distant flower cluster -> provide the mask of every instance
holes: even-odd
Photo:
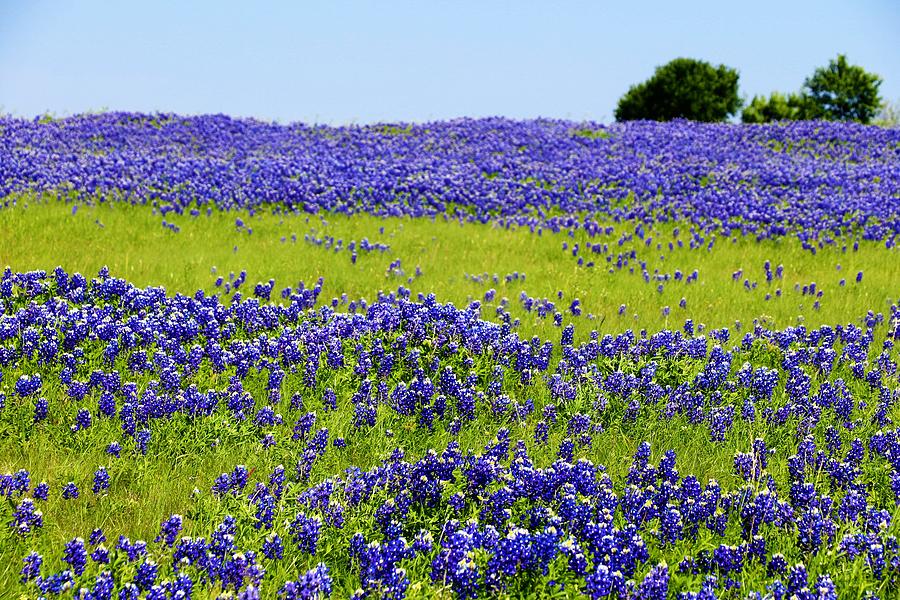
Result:
[[[702,231],[738,232],[763,238],[794,234],[810,249],[833,243],[847,233],[893,245],[900,230],[900,131],[846,123],[810,122],[756,126],[720,124],[631,122],[606,126],[550,120],[465,119],[404,127],[279,125],[219,116],[185,117],[169,114],[110,113],[72,117],[48,122],[0,117],[0,198],[21,191],[53,192],[87,201],[97,197],[152,206],[162,215],[272,205],[290,210],[420,216],[443,216],[478,221],[495,220],[535,228],[598,227],[593,220],[690,221]],[[239,217],[234,223],[239,231],[253,232]],[[699,233],[692,244],[712,244]],[[581,135],[586,128],[604,135]]]
[[[576,337],[571,324],[561,328],[559,340],[523,339],[507,324],[484,321],[478,303],[460,309],[425,295],[385,294],[354,313],[316,307],[316,292],[288,287],[282,304],[269,303],[264,292],[249,298],[169,294],[162,288],[139,288],[103,270],[93,279],[59,270],[0,275],[0,428],[26,436],[43,430],[73,444],[91,442],[107,448],[106,459],[85,481],[47,480],[39,468],[0,474],[1,557],[16,564],[23,594],[96,600],[192,598],[223,592],[238,598],[404,598],[415,585],[464,599],[534,591],[601,598],[706,600],[718,597],[837,599],[843,589],[892,589],[900,577],[900,548],[894,516],[900,499],[900,433],[897,429],[899,309],[865,315],[857,324],[771,329],[758,323],[735,340],[728,329],[704,331],[689,321],[679,330]],[[55,514],[51,527],[68,532],[67,542],[50,545],[43,506],[75,506],[86,515],[99,499],[124,493],[120,480],[142,462],[167,455],[159,433],[174,422],[252,440],[271,463],[262,471],[237,463],[194,492],[206,512],[172,514],[142,541],[111,530],[82,531],[80,522]],[[722,481],[702,480],[689,471],[705,457],[679,456],[663,442],[623,442],[648,422],[657,432],[682,431],[712,454],[732,447]],[[373,442],[388,449],[378,461],[360,464],[347,458]],[[605,465],[590,459],[616,443],[623,450]],[[521,298],[536,311],[551,301]],[[487,443],[470,444],[487,430]]]
[[[308,243],[332,251],[336,253],[344,250],[349,251],[351,263],[355,264],[357,260],[359,252],[371,253],[377,251],[382,253],[386,252],[390,249],[389,245],[379,242],[371,243],[367,238],[363,238],[359,243],[352,239],[345,247],[343,239],[336,239],[332,236],[327,236],[317,237],[308,233],[303,239]]]

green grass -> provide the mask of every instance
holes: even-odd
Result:
[[[757,318],[779,326],[857,322],[869,309],[884,311],[900,296],[900,255],[879,244],[861,241],[858,252],[828,246],[812,256],[793,238],[759,242],[752,238],[718,238],[711,250],[668,249],[668,241],[688,240],[686,224],[645,228],[654,241],[649,248],[639,238],[617,245],[621,235],[634,233],[634,223],[611,223],[613,234],[589,238],[583,233],[541,233],[445,220],[383,219],[367,216],[218,213],[196,217],[166,215],[181,229],[177,234],[160,226],[163,217],[144,207],[103,204],[79,207],[33,198],[20,198],[16,206],[0,210],[0,262],[17,271],[62,267],[91,275],[106,264],[113,274],[140,285],[163,285],[171,292],[215,291],[214,278],[247,269],[250,294],[254,282],[276,278],[275,290],[324,277],[323,304],[342,293],[370,300],[401,285],[458,304],[482,299],[489,288],[497,288],[496,300],[485,305],[483,317],[494,319],[497,300],[508,297],[510,313],[521,319],[520,336],[559,340],[552,318],[541,319],[519,306],[519,293],[554,301],[583,340],[593,328],[608,334],[631,328],[680,328],[686,318],[714,327],[748,326]],[[124,442],[123,458],[114,462],[103,451],[108,442],[123,438],[115,422],[96,419],[90,430],[71,437],[66,429],[79,407],[68,401],[53,411],[50,422],[32,427],[29,402],[8,406],[0,419],[0,474],[23,468],[53,483],[55,493],[43,507],[46,524],[38,543],[49,564],[59,567],[62,543],[95,527],[136,539],[153,540],[161,520],[176,512],[186,516],[185,535],[205,535],[226,514],[252,519],[245,500],[213,499],[209,491],[216,476],[243,463],[254,473],[250,482],[263,480],[280,463],[290,470],[297,459],[297,448],[285,445],[261,452],[255,427],[223,416],[192,422],[182,416],[154,425],[149,455],[140,457]],[[776,451],[770,471],[781,484],[786,478],[785,458],[796,449],[796,422],[777,429],[737,419],[725,443],[711,444],[705,425],[693,425],[681,416],[654,425],[661,409],[645,406],[635,424],[621,419],[628,403],[615,397],[601,417],[604,428],[587,455],[620,485],[640,441],[651,441],[654,463],[668,447],[677,450],[680,474],[719,480],[726,491],[742,484],[731,469],[734,452],[748,451],[754,438],[763,436]],[[412,460],[455,439],[442,426],[433,433],[417,429],[415,420],[381,409],[374,433],[352,431],[350,396],[357,387],[350,367],[324,373],[315,390],[305,390],[298,375],[287,376],[285,395],[300,390],[320,416],[316,425],[348,438],[348,449],[330,452],[314,467],[313,483],[352,465],[369,468],[400,445]],[[667,282],[661,294],[636,271],[607,271],[604,254],[581,254],[599,262],[595,268],[580,267],[562,243],[608,243],[613,253],[636,251],[651,273],[700,272],[697,283]],[[336,578],[335,598],[353,593],[355,578],[339,534],[325,536],[319,558],[293,556],[267,573],[267,580],[290,580],[324,556]],[[783,550],[791,562],[806,560],[811,572],[839,573],[850,597],[861,597],[859,563],[838,563],[833,553],[807,558],[789,543]],[[5,532],[0,537],[0,598],[20,596],[15,588],[21,556],[35,546],[33,540],[22,541]],[[534,421],[508,424],[512,440],[525,439],[539,466],[548,466],[565,434],[564,425],[553,429],[547,449],[534,447]],[[348,251],[335,252],[303,241],[306,234],[389,244],[389,252],[360,253],[355,266]],[[463,450],[479,450],[495,436],[499,424],[483,413],[457,437]],[[543,381],[527,386],[510,379],[503,388],[516,402],[533,397],[538,413],[551,399]],[[702,364],[662,358],[657,380],[688,381]],[[431,598],[442,592],[424,583],[430,565],[420,560],[408,567],[411,581],[410,597]],[[721,541],[703,533],[699,540],[664,550],[652,545],[651,560],[713,548]],[[777,367],[780,354],[760,343],[735,358],[735,369],[745,360]],[[574,403],[563,408],[563,416],[594,411],[597,389],[585,384]],[[95,497],[88,488],[97,465],[110,465],[112,493]],[[519,583],[510,596],[553,597],[540,581]],[[194,377],[201,389],[226,387],[228,376],[204,371]],[[793,287],[814,282],[825,292],[819,310]],[[70,479],[80,483],[82,497],[75,503],[58,499],[59,487]],[[887,470],[873,469],[860,478],[887,495]],[[338,411],[323,413],[318,398],[327,386],[338,391]],[[260,404],[265,396],[265,374],[249,377],[244,385]],[[875,400],[859,415],[865,425],[846,436],[871,436]],[[348,537],[356,524],[371,524],[373,501],[348,518]],[[416,512],[409,521],[434,530],[445,516]],[[65,395],[55,371],[46,377],[45,396],[59,399]],[[289,437],[292,424],[301,413],[282,406],[285,423],[277,428],[279,439]],[[643,365],[600,360],[601,371],[637,372]],[[766,283],[762,264],[784,265],[784,280]],[[759,568],[744,571],[746,589],[757,589],[766,576]],[[493,366],[490,356],[476,356],[473,371],[486,378]],[[244,523],[240,533],[257,546],[266,535]],[[697,588],[696,582],[674,574],[672,591]],[[584,316],[573,317],[565,310],[575,296],[582,300]],[[465,274],[499,274],[500,283],[470,281]],[[6,386],[21,372],[38,370],[37,364],[26,364],[3,379]],[[858,400],[872,392],[855,380],[851,387]],[[387,274],[388,265],[399,258],[404,277]],[[286,502],[293,502],[305,486],[290,484]],[[517,271],[527,279],[505,284],[502,276]],[[739,389],[724,401],[738,403],[745,392]],[[253,234],[235,228],[237,217],[245,221]],[[759,283],[752,292],[743,288],[744,277]],[[566,578],[557,563],[549,576]],[[731,274],[742,267],[745,276],[734,282]],[[844,367],[832,375],[852,380]],[[763,300],[779,286],[782,297]],[[783,399],[783,383],[773,402],[777,406]],[[411,374],[392,374],[393,385]],[[448,360],[457,365],[466,357],[463,353]],[[408,283],[418,265],[423,275]],[[855,283],[856,272],[865,271],[863,282]]]
[[[592,139],[607,139],[611,136],[610,132],[602,129],[594,129],[584,127],[586,128],[572,129],[572,135]]]
[[[0,210],[0,264],[19,271],[61,267],[91,275],[106,264],[112,273],[139,285],[162,285],[172,292],[214,291],[215,277],[247,270],[249,285],[276,279],[276,291],[304,280],[310,286],[320,275],[326,279],[321,299],[325,303],[345,292],[351,298],[375,299],[379,291],[392,292],[403,284],[415,293],[434,293],[440,301],[461,305],[479,299],[492,287],[498,291],[494,302],[484,304],[483,317],[494,318],[494,305],[506,296],[513,317],[521,318],[521,334],[557,338],[551,318],[542,319],[520,307],[520,293],[551,300],[582,335],[594,328],[602,333],[644,329],[680,328],[687,317],[711,327],[750,326],[755,318],[780,327],[803,324],[809,327],[855,321],[869,310],[884,311],[900,297],[900,251],[862,240],[858,251],[829,245],[814,255],[793,238],[757,242],[753,237],[717,238],[711,251],[688,249],[688,227],[680,223],[680,236],[674,236],[675,224],[644,228],[653,241],[650,248],[637,237],[617,246],[621,234],[634,234],[633,223],[612,223],[613,234],[588,238],[580,229],[573,237],[544,230],[540,236],[527,230],[436,219],[386,219],[363,215],[281,215],[214,212],[211,216],[165,216],[182,229],[178,234],[160,226],[163,218],[144,208],[116,205],[79,206],[74,215],[71,206],[54,201],[20,199],[17,207]],[[597,262],[594,268],[581,267],[562,244],[608,243],[611,253],[638,252],[630,267],[609,274],[604,255],[581,251],[581,256]],[[335,252],[303,241],[306,234],[360,242],[361,238],[390,245],[389,252],[359,252],[357,264],[351,264],[349,251]],[[700,272],[697,283],[667,281],[661,294],[655,281],[644,282],[638,262],[644,260],[650,273]],[[784,279],[766,283],[762,263],[784,264]],[[824,292],[817,310],[814,298],[794,290],[813,282]],[[573,298],[580,298],[585,314],[573,319],[566,312]],[[470,281],[465,274],[500,276],[500,283]],[[405,276],[388,275],[388,265],[398,258]],[[514,272],[525,273],[526,279],[505,284],[503,276]],[[236,218],[244,220],[253,234],[235,229]],[[680,239],[686,247],[669,251],[667,243]],[[749,292],[742,284],[745,278],[759,285]],[[743,277],[733,282],[732,273],[743,268]],[[855,283],[856,272],[864,271],[863,282]],[[422,276],[408,282],[418,266]],[[670,306],[669,317],[662,315],[664,306]],[[678,306],[682,297],[687,301],[685,310]]]

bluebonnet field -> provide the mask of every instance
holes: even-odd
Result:
[[[0,257],[11,265],[0,278],[0,596],[86,599],[561,597],[660,599],[893,597],[900,582],[900,460],[898,350],[900,339],[900,131],[820,122],[765,126],[486,120],[339,128],[273,124],[225,118],[112,113],[51,120],[0,119]]]

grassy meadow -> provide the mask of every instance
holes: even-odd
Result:
[[[303,281],[309,286],[323,276],[322,303],[340,297],[373,299],[403,286],[416,293],[434,293],[439,301],[463,305],[476,300],[484,303],[483,318],[495,317],[491,308],[508,298],[508,311],[521,321],[521,335],[556,338],[552,315],[542,318],[522,307],[519,294],[551,301],[580,334],[595,329],[603,333],[645,329],[681,328],[686,318],[710,328],[750,326],[756,318],[777,327],[855,322],[869,310],[887,310],[900,294],[900,252],[881,243],[861,240],[854,251],[852,238],[811,253],[792,237],[758,241],[753,236],[707,237],[703,248],[689,249],[689,224],[642,225],[645,239],[635,237],[635,222],[601,223],[613,232],[589,237],[583,230],[557,233],[445,219],[381,218],[365,215],[327,215],[215,212],[197,216],[168,214],[165,218],[144,208],[117,204],[76,205],[27,197],[16,199],[16,206],[0,211],[0,262],[16,271],[62,268],[90,276],[106,265],[112,274],[142,286],[159,285],[172,292],[191,294],[200,289],[216,293],[215,279],[246,270],[249,285],[275,279],[275,290]],[[612,254],[636,253],[627,266],[617,269],[605,261],[606,254],[586,251],[585,244],[607,244]],[[360,251],[354,265],[346,245],[363,239],[388,245],[388,250]],[[304,238],[344,240],[340,250],[309,242]],[[766,281],[764,264],[768,260],[773,271],[783,264],[783,278]],[[568,309],[573,299],[579,298],[584,314],[574,319]],[[585,262],[595,260],[594,267],[580,266],[571,250],[578,244]],[[696,282],[674,281],[676,270],[687,276],[697,270]],[[802,293],[811,282],[823,296]],[[645,262],[651,281],[644,280],[640,263]],[[161,225],[169,222],[181,229],[177,233]],[[497,295],[488,302],[484,296],[492,288]],[[399,270],[388,267],[399,259]],[[506,281],[515,272],[521,278]],[[668,274],[668,282],[655,279]],[[623,234],[631,238],[620,245]]]
[[[171,293],[225,293],[214,281],[247,270],[246,296],[255,282],[276,279],[275,289],[324,276],[323,305],[336,298],[338,312],[352,300],[394,292],[401,286],[459,305],[481,300],[483,318],[496,321],[498,305],[520,320],[518,335],[558,341],[561,329],[554,324],[553,311],[575,326],[577,339],[586,340],[594,328],[602,334],[634,330],[680,329],[687,318],[708,328],[731,327],[734,341],[758,319],[774,326],[858,323],[869,309],[887,310],[900,293],[900,257],[897,250],[861,240],[857,249],[828,245],[813,255],[791,237],[759,242],[750,237],[716,238],[712,248],[689,249],[688,223],[645,227],[645,240],[635,236],[635,223],[608,223],[611,233],[590,237],[583,231],[554,233],[454,221],[262,212],[164,216],[178,231],[162,226],[163,217],[146,208],[107,204],[74,204],[21,196],[0,212],[0,262],[19,272],[61,267],[91,276],[103,267],[139,286],[163,286]],[[52,496],[42,507],[45,523],[40,547],[57,554],[74,530],[86,533],[97,527],[136,539],[153,540],[163,519],[174,513],[185,515],[184,535],[202,535],[228,514],[239,515],[242,538],[261,543],[267,533],[249,526],[253,510],[242,499],[209,495],[216,476],[242,463],[258,481],[278,465],[296,463],[296,450],[287,444],[261,451],[255,425],[222,415],[196,422],[180,416],[154,426],[149,454],[116,460],[109,495],[92,495],[85,484],[79,503]],[[705,484],[715,478],[727,489],[744,483],[732,470],[732,457],[762,436],[780,458],[769,470],[780,481],[788,476],[783,458],[796,442],[792,428],[737,420],[724,443],[711,444],[705,429],[679,415],[652,425],[659,409],[647,405],[636,422],[622,418],[628,404],[616,399],[597,419],[604,432],[580,455],[606,467],[615,482],[625,477],[638,443],[650,441],[656,461],[664,449],[677,449],[679,472],[695,475]],[[399,446],[416,458],[457,438],[463,451],[479,450],[495,438],[498,425],[487,415],[455,436],[442,427],[432,432],[417,427],[415,418],[379,410],[375,435],[351,428],[352,401],[357,382],[349,368],[325,370],[314,390],[305,389],[298,375],[287,375],[282,396],[301,391],[313,403],[326,387],[338,392],[338,410],[319,414],[318,425],[347,438],[348,448],[328,453],[312,470],[312,483],[353,465],[370,468]],[[55,410],[48,426],[32,427],[30,402],[9,405],[0,422],[0,473],[26,469],[52,482],[89,482],[97,465],[111,464],[104,447],[121,436],[116,421],[99,419],[85,433],[70,437],[63,425],[75,419],[76,402]],[[505,593],[511,597],[568,597],[580,583],[560,562],[544,578],[516,580]],[[5,534],[0,547],[0,597],[31,597],[17,583],[21,560],[33,543]],[[355,589],[354,567],[345,554],[345,538],[329,534],[320,542],[319,555],[328,557],[337,597],[348,597]],[[567,431],[554,428],[546,445],[533,443],[534,423],[526,420],[507,424],[513,440],[524,439],[542,467],[550,464]],[[412,598],[450,597],[448,589],[428,582],[429,560],[421,556],[405,566],[412,582],[406,594]],[[514,401],[533,400],[537,414],[552,400],[544,382],[526,385],[508,376],[503,389]],[[685,382],[699,373],[701,362],[663,358],[656,377],[658,381]],[[267,568],[267,579],[282,582],[313,566],[317,559],[295,553]],[[846,584],[862,576],[827,552],[806,559],[809,570],[827,570]],[[719,539],[702,530],[698,539],[667,549],[652,547],[651,563],[663,555],[714,548]],[[778,368],[781,354],[758,343],[735,358]],[[596,390],[587,385],[561,414],[595,413]],[[447,515],[415,509],[408,522],[436,532]],[[606,253],[583,252],[587,244],[608,244],[611,252],[636,256],[619,269],[605,260]],[[491,358],[461,354],[445,363],[458,366],[472,357],[472,371],[488,378],[492,368]],[[519,295],[554,301],[556,309],[543,317],[524,308]],[[202,370],[193,377],[203,388],[227,386],[228,376]],[[886,470],[874,467],[865,473],[879,497],[888,494]],[[600,370],[638,373],[647,361],[631,364],[599,358]],[[742,576],[746,589],[757,589],[767,577],[764,568],[748,566]],[[243,382],[255,399],[266,396],[266,376],[252,373]],[[360,251],[354,264],[347,244],[364,239],[389,246],[386,250]],[[283,407],[284,423],[274,429],[286,436],[301,411]],[[782,546],[769,546],[795,561],[804,556],[787,538]],[[862,412],[863,426],[852,435],[871,434],[874,403]],[[673,572],[670,590],[691,590],[690,578]],[[348,530],[373,518],[370,507],[350,516]],[[43,394],[64,396],[64,388],[49,375]],[[772,270],[783,264],[783,275],[767,282],[763,265],[768,259]],[[7,374],[7,382],[39,366],[29,362]],[[286,503],[294,502],[304,486],[289,483]],[[310,240],[343,239],[340,251]],[[860,399],[869,393],[860,381],[850,385]],[[550,579],[569,583],[569,589],[543,587]],[[695,281],[674,280],[676,270],[686,277],[697,270]],[[123,562],[112,567],[121,575],[134,567]],[[577,317],[569,308],[578,297],[583,311]],[[802,291],[814,281],[821,298]],[[578,257],[597,261],[593,267],[578,264]],[[642,275],[641,260],[652,278],[648,283]],[[136,382],[145,387],[151,375],[141,375]],[[833,375],[851,376],[840,366]]]

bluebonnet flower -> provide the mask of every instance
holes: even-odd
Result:
[[[448,505],[458,513],[462,512],[465,508],[466,504],[465,496],[461,493],[457,493],[450,496],[448,500]]]
[[[15,384],[15,390],[18,395],[22,397],[26,397],[34,395],[40,392],[43,383],[40,374],[38,373],[30,375],[22,374],[17,380]]]
[[[78,412],[76,416],[75,422],[71,428],[72,432],[76,432],[81,430],[86,429],[91,425],[92,421],[90,413],[87,409],[81,408]]]
[[[230,493],[236,495],[242,491],[248,482],[249,474],[247,468],[243,465],[239,465],[230,473],[223,473],[216,479],[212,489],[213,493],[217,495],[224,495]]]
[[[724,407],[718,407],[711,409],[709,416],[710,437],[712,441],[724,441],[726,435],[732,426],[734,415],[734,407],[729,405]]]
[[[434,583],[449,584],[454,592],[461,598],[476,598],[480,587],[481,574],[478,565],[474,562],[475,539],[473,533],[468,531],[450,530],[442,543],[442,548],[438,555],[432,562],[431,578]]]
[[[48,500],[49,496],[49,484],[46,482],[40,482],[34,489],[33,494],[35,499],[44,501]]]
[[[95,546],[102,543],[106,541],[106,537],[102,529],[98,528],[91,531],[89,538],[89,545]]]
[[[94,473],[92,489],[94,494],[98,494],[109,489],[110,482],[110,478],[106,468],[101,466]]]
[[[284,548],[281,538],[277,534],[273,533],[267,536],[262,546],[262,553],[271,560],[282,560]]]
[[[48,403],[47,398],[41,397],[36,400],[33,415],[33,421],[36,423],[42,421],[47,418],[48,414]]]
[[[739,453],[734,456],[734,469],[737,475],[744,479],[752,479],[759,476],[759,468],[755,463],[753,455],[749,453]]]
[[[684,573],[718,576],[725,591],[734,589],[745,573],[771,571],[772,593],[833,595],[833,581],[788,571],[783,557],[766,558],[770,549],[825,553],[839,561],[859,559],[862,580],[888,579],[900,553],[890,533],[892,515],[881,504],[893,501],[869,486],[871,470],[900,490],[898,437],[891,424],[893,347],[884,347],[885,317],[872,313],[857,324],[838,327],[791,327],[778,331],[756,322],[731,349],[707,347],[714,340],[726,346],[728,330],[702,335],[705,328],[601,335],[575,346],[573,328],[564,327],[562,348],[520,338],[501,311],[495,323],[482,320],[474,309],[459,310],[423,297],[415,304],[404,287],[352,314],[315,309],[315,295],[291,288],[284,306],[239,299],[231,305],[201,294],[185,297],[86,280],[77,301],[67,287],[58,309],[78,311],[59,336],[59,352],[47,365],[66,371],[59,381],[76,396],[95,392],[122,399],[114,423],[140,447],[139,434],[168,428],[168,422],[197,424],[220,415],[239,429],[276,426],[274,407],[281,397],[266,392],[270,405],[258,411],[255,397],[241,386],[254,377],[284,373],[278,389],[301,384],[314,391],[357,369],[361,386],[351,401],[366,419],[380,404],[393,405],[409,416],[406,425],[391,424],[400,443],[416,424],[455,435],[469,431],[484,412],[527,431],[531,409],[516,400],[536,391],[566,403],[560,411],[548,406],[534,429],[536,445],[546,444],[560,418],[560,460],[539,468],[505,428],[480,453],[455,446],[414,459],[399,450],[367,470],[352,465],[340,473],[318,473],[327,464],[328,430],[315,430],[315,414],[295,426],[297,471],[288,489],[283,466],[245,495],[213,504],[240,507],[242,515],[193,540],[161,533],[157,539],[172,545],[155,576],[141,583],[115,582],[126,595],[173,596],[175,572],[189,566],[201,586],[218,586],[232,594],[273,594],[255,585],[262,572],[254,552],[241,547],[248,509],[253,524],[279,531],[283,508],[297,501],[305,512],[289,529],[292,543],[307,548],[315,528],[314,552],[325,553],[321,526],[370,528],[353,548],[360,565],[361,595],[402,594],[411,584],[402,561],[428,552],[435,584],[461,596],[502,592],[509,583],[553,568],[569,572],[565,591],[600,596],[658,596],[664,564],[640,578],[648,567],[647,535],[661,548],[706,536],[725,538],[682,561]],[[760,439],[735,457],[735,471],[751,483],[726,490],[679,473],[671,450],[652,465],[649,443],[639,446],[624,484],[575,454],[623,412],[628,419],[657,418],[722,439],[752,429],[774,431],[781,450],[796,440],[796,455],[776,454]],[[87,382],[77,380],[96,355],[85,357],[82,345],[119,339],[121,365],[145,347],[146,390],[95,369]],[[440,536],[410,538],[422,514],[446,509],[451,517],[477,517],[471,524],[448,523]],[[126,580],[149,561],[145,543],[125,541],[110,562],[130,560]],[[189,383],[207,368],[218,374],[236,372],[227,390],[199,391]],[[223,474],[214,486],[216,493],[240,495],[250,478],[246,468]],[[30,484],[17,475],[0,475],[0,492],[22,505]],[[75,585],[75,575],[44,575],[40,589]],[[596,227],[588,220],[553,222],[562,232]],[[40,345],[29,332],[20,342],[34,361]],[[692,247],[707,248],[709,234],[698,223]],[[642,264],[636,272],[660,283],[668,277]],[[260,554],[278,556],[275,537],[263,543]],[[90,556],[105,564],[111,557],[97,546]],[[82,327],[85,313],[97,309],[97,321]],[[28,296],[40,277],[16,289]],[[733,374],[732,361],[753,361]],[[355,354],[345,352],[347,343],[363,348]],[[597,401],[583,396],[596,386]],[[732,423],[737,408],[746,422]],[[579,239],[579,252],[593,250]],[[775,533],[784,538],[771,549]]]
[[[798,545],[806,552],[813,553],[818,552],[822,545],[826,541],[830,543],[834,536],[836,529],[836,525],[817,508],[810,508],[802,514],[797,522],[798,530]]]
[[[293,429],[292,439],[296,441],[304,439],[316,422],[316,414],[313,412],[308,412],[296,422]]]
[[[33,500],[29,498],[24,498],[19,503],[13,513],[13,519],[9,523],[10,528],[23,537],[43,526],[43,515],[42,511],[36,509]]]
[[[71,570],[67,569],[49,576],[38,581],[38,588],[45,594],[59,595],[65,591],[73,588],[75,584],[75,580]]]
[[[559,542],[558,547],[559,551],[567,560],[568,570],[577,575],[581,576],[586,573],[588,565],[588,560],[582,547],[572,535]]]
[[[162,522],[160,532],[155,539],[156,542],[162,541],[169,547],[173,546],[182,528],[183,520],[182,515],[174,514]]]
[[[115,581],[112,575],[109,571],[103,571],[96,576],[91,591],[92,597],[98,600],[112,600],[115,586]]]
[[[565,438],[560,444],[558,451],[558,457],[568,462],[572,462],[574,453],[574,442],[569,438]]]
[[[267,529],[272,529],[277,502],[276,497],[266,492],[263,485],[261,494],[253,494],[257,497],[253,500],[256,505],[256,520],[253,525],[258,529],[264,527]]]
[[[639,585],[636,591],[635,598],[642,600],[665,600],[668,596],[669,574],[668,566],[663,562],[651,569]]]
[[[135,440],[138,451],[144,456],[147,452],[147,447],[149,442],[151,438],[151,434],[150,430],[140,430],[135,435]]]
[[[62,495],[63,499],[74,499],[79,497],[79,491],[77,485],[71,481],[63,486]]]
[[[146,591],[150,590],[157,580],[159,570],[159,566],[151,559],[147,559],[138,566],[134,577],[133,582],[139,590]]]
[[[0,495],[4,495],[10,498],[25,494],[30,486],[30,474],[26,469],[21,469],[14,474],[10,475],[0,475]]]
[[[278,420],[280,421],[272,408],[266,405],[259,410],[254,418],[254,424],[260,427],[274,426]]]
[[[670,504],[664,509],[660,515],[659,537],[662,545],[673,544],[682,539],[684,524],[683,526],[682,516],[679,510],[674,506]]]
[[[716,589],[718,586],[718,581],[716,577],[710,575],[704,579],[701,585],[701,589],[697,592],[682,592],[679,596],[679,600],[716,600]]]
[[[309,517],[301,512],[296,515],[290,526],[290,533],[295,543],[300,550],[309,554],[315,555],[321,530],[321,520],[317,517]]]
[[[315,598],[327,598],[331,595],[333,583],[327,566],[323,563],[319,563],[317,566],[303,574],[297,581],[287,581],[278,592],[278,598],[285,600],[303,600]]]
[[[117,408],[116,407],[115,397],[110,391],[103,391],[98,402],[98,411],[104,416],[111,418],[115,417]]]
[[[585,590],[592,599],[599,599],[609,597],[620,597],[624,595],[626,591],[625,579],[623,575],[620,571],[611,569],[608,565],[600,563],[594,571],[586,575],[584,579],[585,583]]]
[[[141,540],[137,540],[132,542],[124,536],[120,535],[116,544],[116,548],[125,552],[129,562],[134,562],[147,554],[147,546],[145,542]]]
[[[783,554],[777,553],[772,556],[767,569],[770,575],[781,574],[785,573],[788,567],[787,562]]]
[[[93,561],[97,563],[103,564],[107,564],[110,562],[109,551],[103,544],[98,544],[91,553],[90,556]]]
[[[323,404],[326,410],[336,410],[337,408],[336,400],[337,400],[335,392],[331,388],[327,388],[323,394]]]
[[[76,576],[80,576],[84,572],[87,562],[88,556],[83,538],[75,538],[65,544],[63,560],[68,564]]]
[[[23,583],[27,583],[30,581],[40,579],[40,572],[43,561],[42,556],[33,550],[23,558],[23,566],[20,572],[20,581]]]

